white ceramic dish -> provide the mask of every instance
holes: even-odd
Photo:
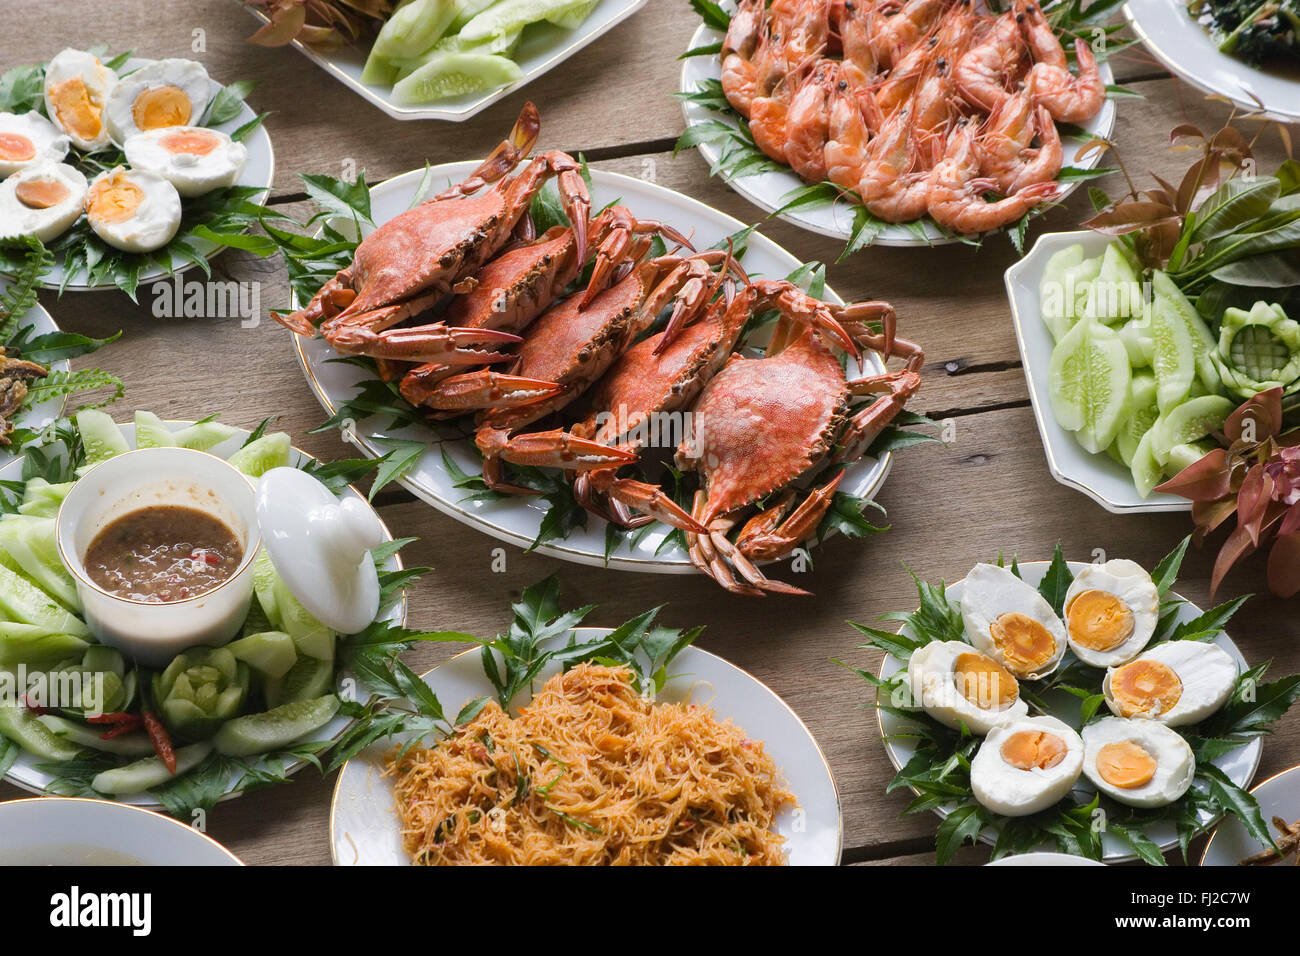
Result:
[[[241,866],[239,859],[207,835],[174,819],[142,809],[105,800],[48,797],[11,800],[0,804],[0,862],[6,865],[63,866]]]
[[[1262,750],[1262,741],[1256,738],[1212,762],[1242,789],[1248,786],[1258,768]],[[878,711],[880,733],[890,762],[898,770],[913,756],[915,748],[907,738],[898,736],[905,733],[909,722],[906,718]],[[1108,863],[1124,862],[1135,858],[1121,838],[1103,833],[1103,859]],[[1177,837],[1172,824],[1162,822],[1147,829],[1146,836],[1166,851],[1177,846]],[[1035,588],[1040,584],[1049,566],[1049,561],[1019,563],[1022,578]],[[1245,659],[1232,640],[1221,633],[1215,642],[1233,658],[1242,674],[1249,668]],[[888,679],[905,667],[894,657],[887,655],[882,663],[880,677]],[[1078,699],[1070,696],[1072,704],[1067,711],[1052,715],[1078,727]],[[1179,623],[1197,618],[1203,610],[1185,601],[1176,617]],[[1090,800],[1095,791],[1084,777],[1074,787],[1074,796]],[[960,604],[964,580],[947,586],[947,595],[952,602]],[[981,833],[981,841],[992,844],[997,836],[990,828]],[[1070,562],[1070,568],[1076,574],[1088,565],[1080,562]],[[1208,826],[1215,821],[1206,814],[1201,813],[1201,826]],[[949,811],[941,808],[935,812],[945,818]]]
[[[1190,501],[1170,495],[1154,493],[1144,499],[1139,496],[1130,471],[1104,453],[1092,454],[1083,449],[1074,436],[1059,425],[1052,410],[1048,389],[1048,370],[1055,343],[1051,332],[1041,319],[1039,286],[1047,262],[1054,253],[1076,243],[1082,244],[1088,256],[1100,255],[1112,238],[1092,231],[1041,234],[1027,255],[1005,271],[1005,282],[1018,343],[1036,421],[1052,476],[1059,482],[1082,492],[1110,512],[1121,514],[1190,511]]]
[[[25,408],[12,420],[15,426],[35,431],[44,428],[63,414],[66,403],[66,398],[47,401],[37,406]],[[19,330],[31,325],[34,335],[42,335],[60,330],[46,309],[37,302],[17,323]],[[14,449],[8,446],[0,446],[0,468],[15,459]],[[65,359],[50,364],[50,370],[64,372],[70,370],[70,362]],[[9,285],[10,280],[0,275],[0,291]]]
[[[493,501],[464,501],[467,491],[455,487],[441,457],[444,452],[467,474],[479,474],[481,463],[471,441],[448,429],[445,442],[430,445],[429,451],[399,480],[407,489],[442,512],[499,539],[528,548],[539,534],[546,505],[528,497],[513,496]],[[629,206],[638,217],[666,222],[693,238],[697,248],[706,248],[745,227],[742,223],[681,194],[629,177],[600,170],[591,170],[593,209],[617,200]],[[695,573],[684,550],[673,546],[657,554],[668,532],[662,525],[643,536],[631,551],[625,543],[605,561],[605,523],[589,516],[587,529],[576,529],[565,539],[546,542],[534,550],[580,564],[640,571]],[[331,417],[356,391],[368,374],[351,364],[334,361],[338,354],[321,338],[294,337],[294,346],[312,391]],[[354,423],[343,435],[368,457],[378,457],[390,450],[381,443],[386,437],[434,442],[438,433],[425,426],[388,429],[384,415]],[[371,190],[372,214],[380,224],[408,208],[425,174],[421,169],[387,181]],[[752,233],[743,265],[751,276],[783,277],[799,266],[801,261],[759,233]],[[848,468],[840,491],[868,499],[877,493],[890,470],[892,455],[887,453],[879,459],[863,459]],[[433,167],[431,182],[459,182],[478,165],[466,162]],[[882,371],[884,366],[875,354],[867,354],[862,375]],[[828,288],[825,298],[840,302]]]
[[[105,800],[49,797],[12,800],[0,804],[0,861],[6,865],[121,866],[243,866],[239,859],[207,835],[174,819],[147,810]]]
[[[642,8],[650,0],[602,0],[582,24],[574,30],[565,30],[547,23],[535,24],[529,27],[514,57],[523,72],[518,81],[498,89],[475,93],[433,104],[414,106],[399,105],[393,100],[391,87],[362,83],[361,78],[369,47],[346,46],[336,51],[319,51],[295,39],[291,45],[344,86],[394,119],[403,120],[433,119],[459,122],[466,120],[529,83],[599,38]],[[261,9],[245,6],[246,10],[263,24],[270,19]]]
[[[1300,82],[1295,77],[1260,69],[1220,51],[1211,34],[1189,14],[1185,3],[1180,0],[1130,0],[1122,7],[1129,26],[1162,65],[1201,91],[1228,99],[1243,109],[1252,112],[1262,111],[1272,118],[1284,122],[1300,121]]]
[[[265,125],[261,125],[243,141],[249,152],[247,161],[235,185],[260,189],[261,193],[251,198],[260,203],[268,195],[274,179],[275,165],[273,148]],[[79,270],[63,287],[68,291],[100,291],[116,289],[116,285],[110,281],[97,285],[87,285],[85,270]],[[238,115],[233,119],[212,128],[228,134],[256,118],[256,113],[244,102]],[[63,285],[66,273],[61,260],[57,260],[45,274],[42,285],[46,288],[57,289]],[[138,282],[142,290],[160,279],[171,280],[171,275],[162,267],[152,267],[141,271]],[[195,239],[192,246],[209,261],[225,248],[205,240]],[[179,254],[172,254],[172,273],[182,273],[194,267],[194,263]],[[136,70],[154,61],[149,59],[132,57],[120,71],[119,75]],[[212,95],[216,95],[223,85],[210,79]]]
[[[808,184],[789,169],[739,177],[722,176],[732,189],[766,212],[774,213],[782,207],[784,196]],[[814,233],[847,241],[852,235],[856,203],[838,201],[831,205],[797,209],[782,213],[780,218]],[[1097,150],[1077,161],[1073,158],[1079,148],[1095,137],[1109,138],[1114,128],[1116,109],[1115,100],[1107,99],[1099,113],[1081,127],[1087,135],[1062,137],[1065,164],[1084,169],[1096,168],[1103,155]],[[890,224],[872,242],[885,246],[918,246],[939,245],[963,241],[966,237],[945,235],[935,224],[927,220],[917,225]],[[679,87],[682,93],[696,92],[704,80],[718,80],[721,74],[720,56],[714,55],[686,58],[683,63]],[[695,103],[682,101],[683,114],[688,128],[710,121],[738,126],[734,115],[715,112]],[[693,35],[688,48],[692,49],[722,41],[723,34],[702,24]],[[715,167],[720,157],[718,148],[704,143],[697,148],[710,167]],[[1081,182],[1076,180],[1064,183],[1057,201],[1063,201]],[[1107,86],[1114,82],[1109,64],[1101,63],[1101,74]]]
[[[786,837],[791,865],[838,865],[842,840],[842,818],[838,793],[828,765],[811,733],[789,706],[757,679],[716,655],[692,646],[674,659],[661,699],[671,702],[691,701],[711,708],[719,718],[729,718],[762,742],[798,801],[798,810],[785,809],[777,819],[777,831]],[[382,757],[401,741],[385,739],[346,763],[338,774],[331,807],[330,834],[332,859],[336,865],[410,865],[401,845],[399,823],[392,807],[392,791],[381,775]],[[421,676],[450,714],[456,712],[467,700],[495,693],[483,670],[478,648],[456,656]],[[573,632],[583,639],[598,637],[608,629],[580,628]],[[538,687],[558,671],[558,665],[550,665],[537,678]],[[565,643],[570,635],[562,634],[547,643]],[[526,700],[516,699],[511,706],[526,704]]]
[[[1081,867],[1102,866],[1106,864],[1086,858],[1062,853],[1050,852],[1034,852],[1004,857],[1000,860],[989,862],[986,866],[1015,867],[1059,866],[1070,867]]]
[[[1271,823],[1273,816],[1280,816],[1292,825],[1300,816],[1300,767],[1293,767],[1263,781],[1250,791],[1260,806],[1261,814],[1271,834],[1276,832]],[[1236,817],[1224,820],[1209,838],[1200,862],[1200,866],[1237,866],[1240,861],[1263,850],[1264,846],[1250,836]],[[1279,867],[1295,866],[1293,859],[1273,864]]]
[[[23,751],[4,776],[4,780],[30,792],[43,794],[54,777],[36,766],[46,761]],[[241,447],[251,433],[240,428],[234,436],[211,450],[212,454],[225,458]],[[320,739],[336,739],[350,724],[352,719],[339,714],[317,734]],[[404,596],[385,612],[382,619],[403,626],[406,620],[406,601]],[[146,807],[160,806],[157,801],[146,793],[122,796],[119,802]],[[0,469],[0,480],[20,480],[22,471],[22,460],[17,460]],[[134,446],[134,424],[121,422],[119,426],[129,446]],[[228,791],[222,799],[229,799],[244,792],[236,787],[238,774],[232,774]],[[294,448],[291,454],[296,465],[312,460],[311,456]],[[402,564],[399,555],[394,557],[385,565],[385,570],[401,570]],[[359,681],[355,698],[364,701],[369,695],[369,690]],[[167,421],[168,429],[175,431],[193,422]],[[299,761],[288,767],[288,773],[294,773],[307,765],[307,761]],[[348,488],[347,495],[363,502],[365,498],[354,488]],[[385,540],[391,540],[392,536],[385,527]]]

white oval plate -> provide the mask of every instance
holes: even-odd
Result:
[[[1300,818],[1300,767],[1293,767],[1263,781],[1250,791],[1257,801],[1263,818],[1271,833],[1275,833],[1270,820],[1278,815],[1291,824]],[[1234,816],[1222,822],[1210,837],[1200,861],[1200,866],[1237,866],[1240,861],[1261,851],[1266,848],[1247,833],[1245,829]],[[1294,866],[1293,859],[1273,864],[1278,867]]]
[[[82,798],[45,797],[13,800],[0,803],[0,863],[7,865],[42,866],[242,866],[240,860],[210,837],[170,817],[115,802]]]
[[[1058,482],[1082,492],[1112,513],[1125,514],[1191,511],[1189,500],[1156,492],[1144,499],[1139,496],[1130,470],[1103,453],[1089,454],[1070,432],[1060,426],[1052,410],[1048,387],[1050,361],[1055,344],[1051,331],[1041,319],[1039,287],[1047,261],[1056,251],[1076,243],[1082,244],[1088,256],[1100,255],[1113,238],[1093,231],[1041,234],[1029,252],[1005,272],[1005,284],[1023,367],[1036,420],[1051,474]]]
[[[471,439],[462,439],[454,429],[444,427],[442,443],[433,427],[406,427],[390,430],[383,415],[359,421],[343,436],[368,457],[380,457],[389,450],[375,439],[396,438],[430,442],[430,449],[399,481],[412,493],[444,513],[501,540],[529,549],[540,530],[546,506],[527,496],[513,496],[493,501],[463,501],[467,492],[454,486],[441,458],[444,451],[463,472],[480,474],[482,464]],[[617,200],[630,207],[639,218],[664,221],[691,237],[697,248],[706,248],[745,227],[743,223],[679,193],[628,176],[592,169],[593,209]],[[695,573],[685,551],[674,546],[656,554],[669,532],[663,525],[649,531],[630,552],[625,542],[605,561],[605,522],[590,515],[587,529],[574,529],[566,539],[548,541],[533,550],[584,565],[666,573]],[[311,389],[330,416],[355,393],[368,374],[352,364],[337,362],[338,354],[320,337],[309,339],[294,335],[294,346]],[[426,173],[419,169],[387,181],[371,189],[372,216],[379,224],[408,209]],[[751,276],[785,277],[802,262],[758,232],[750,234],[744,265]],[[892,464],[891,452],[878,459],[865,458],[848,467],[841,491],[863,498],[875,497]],[[460,182],[478,166],[474,161],[432,167],[430,182]],[[874,374],[885,370],[878,356],[868,353],[862,374]],[[827,288],[826,299],[841,301]],[[850,372],[860,372],[850,360]]]
[[[39,405],[22,409],[12,420],[17,427],[35,430],[43,428],[62,415],[66,404],[66,397],[50,400]],[[33,335],[40,335],[59,331],[59,327],[45,308],[37,302],[18,322],[18,330],[29,326],[33,327]],[[0,446],[0,468],[14,460],[15,454],[11,446]],[[49,367],[50,371],[67,372],[70,368],[70,362],[65,359],[52,363]],[[0,275],[0,291],[9,285],[9,280]]]
[[[248,150],[247,161],[235,185],[261,189],[260,195],[251,197],[253,202],[262,202],[269,193],[274,179],[275,165],[273,149],[269,135],[263,123],[243,141]],[[241,103],[239,114],[232,120],[211,128],[229,134],[256,118],[254,111],[245,103]],[[118,289],[111,281],[98,285],[88,285],[85,281],[85,270],[81,269],[75,274],[65,287],[69,291],[100,291]],[[49,289],[60,289],[66,273],[61,261],[56,260],[43,277],[42,285]],[[195,249],[209,261],[225,249],[221,245],[196,238],[191,242]],[[159,279],[171,277],[167,271],[159,266],[140,271],[138,283],[142,287]],[[180,274],[196,265],[178,254],[172,254],[172,274]],[[136,70],[154,61],[150,59],[132,57],[118,74]],[[223,85],[210,78],[211,95],[215,96]],[[192,201],[182,199],[183,204]]]
[[[46,763],[45,759],[23,751],[4,776],[4,780],[30,792],[42,794],[55,776],[38,769],[37,764]],[[226,459],[242,446],[250,434],[248,430],[238,429],[233,437],[214,447],[210,453]],[[352,718],[340,714],[319,731],[319,739],[336,739],[352,722]],[[404,596],[386,611],[381,619],[404,627],[406,619],[407,603]],[[148,794],[121,795],[117,802],[144,807],[159,807],[160,803]],[[19,458],[0,469],[0,480],[21,480],[23,461]],[[234,789],[240,775],[234,772],[228,785],[229,789],[221,800],[231,799],[242,794],[242,789]],[[134,448],[134,423],[118,423],[128,445]],[[312,456],[293,447],[292,454],[295,466],[313,460]],[[384,566],[387,571],[399,570],[403,567],[400,556],[395,556]],[[356,699],[364,701],[370,694],[364,683],[357,682]],[[173,432],[193,423],[188,421],[170,421],[166,423]],[[308,764],[306,760],[295,762],[286,772],[292,775]],[[346,494],[363,502],[366,498],[350,486]],[[392,535],[380,519],[386,540],[392,540]]]
[[[1258,767],[1262,752],[1262,741],[1256,738],[1213,761],[1237,786],[1247,788]],[[913,755],[915,749],[907,739],[895,736],[906,732],[908,719],[877,710],[881,736],[888,756],[895,769],[901,769]],[[1122,839],[1107,833],[1103,835],[1103,858],[1108,864],[1136,859]],[[1161,822],[1148,828],[1145,834],[1165,852],[1179,844],[1173,824]],[[1035,588],[1040,584],[1050,565],[1046,560],[1018,564],[1023,579]],[[1223,633],[1214,642],[1233,658],[1242,674],[1249,668],[1247,662],[1233,641]],[[887,654],[881,666],[880,677],[887,679],[905,668],[903,664]],[[1203,612],[1189,602],[1183,602],[1176,619],[1178,623],[1193,620]],[[1083,796],[1086,804],[1096,790],[1081,776],[1073,791],[1076,797]],[[947,595],[952,602],[960,603],[965,579],[947,587]],[[1077,708],[1067,715],[1053,714],[1073,726],[1078,724]],[[980,835],[981,841],[992,845],[997,835],[987,827]],[[1070,569],[1076,574],[1088,565],[1082,562],[1069,562]],[[1215,821],[1203,812],[1200,822],[1204,828]],[[947,816],[948,810],[940,809],[935,811],[941,818]]]
[[[459,122],[466,120],[529,83],[593,42],[641,9],[650,0],[603,0],[576,29],[566,30],[549,23],[531,24],[513,58],[522,70],[522,76],[514,83],[492,90],[470,94],[429,105],[411,106],[397,104],[393,99],[391,87],[362,83],[361,76],[369,50],[350,45],[335,51],[320,51],[295,39],[291,45],[340,83],[394,119],[403,120],[433,119]],[[269,22],[269,17],[260,9],[240,4],[262,24]]]
[[[1090,859],[1057,852],[1032,852],[1023,854],[1007,856],[995,861],[990,862],[985,866],[1009,867],[1064,866],[1068,867],[1085,866],[1104,866],[1105,864]]]
[[[1173,73],[1205,93],[1226,98],[1246,110],[1254,112],[1262,109],[1271,118],[1284,122],[1300,121],[1300,82],[1293,78],[1259,69],[1240,59],[1221,52],[1210,33],[1189,14],[1185,3],[1172,0],[1130,0],[1122,8],[1131,28],[1160,63]]]
[[[788,169],[735,178],[725,175],[721,177],[732,189],[766,212],[775,213],[783,204],[782,199],[794,190],[807,185],[794,171]],[[856,203],[837,201],[831,205],[792,210],[781,214],[779,218],[818,234],[847,241],[852,235]],[[1116,109],[1114,100],[1108,98],[1097,115],[1081,127],[1088,135],[1081,137],[1062,137],[1065,164],[1084,169],[1093,169],[1101,162],[1102,152],[1094,151],[1076,162],[1073,158],[1078,149],[1095,137],[1110,138],[1114,128]],[[872,242],[884,246],[931,246],[965,241],[971,237],[947,235],[927,218],[914,227],[907,224],[889,224]],[[721,63],[719,54],[687,58],[683,63],[679,87],[682,93],[695,93],[703,80],[720,80]],[[695,103],[683,100],[682,109],[688,128],[707,121],[719,121],[737,128],[736,115],[715,112]],[[724,34],[701,24],[690,41],[690,49],[722,41]],[[714,145],[702,144],[696,148],[711,167],[715,168],[721,154]],[[1065,182],[1056,202],[1063,201],[1082,181]],[[1110,66],[1103,62],[1099,65],[1104,82],[1110,86],[1115,81]]]
[[[789,864],[838,866],[842,840],[842,817],[838,793],[829,766],[807,727],[781,698],[750,674],[710,652],[691,646],[673,660],[673,672],[659,698],[666,702],[690,702],[712,708],[718,718],[731,720],[763,744],[798,801],[798,810],[787,808],[776,818],[776,829],[787,841]],[[336,865],[411,865],[401,843],[399,821],[393,809],[392,791],[382,776],[383,758],[402,740],[395,738],[378,742],[345,764],[337,779],[331,806],[330,833],[332,859]],[[470,700],[485,695],[495,699],[494,690],[484,673],[478,648],[457,655],[421,676],[450,714]],[[586,640],[608,633],[608,629],[578,628],[571,632]],[[558,664],[549,665],[537,678],[538,687],[560,670]],[[567,642],[569,633],[554,637],[547,645]],[[512,702],[512,708],[527,703],[525,694]]]

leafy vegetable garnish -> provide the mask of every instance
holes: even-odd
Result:
[[[1064,853],[1101,859],[1103,832],[1115,834],[1145,863],[1161,866],[1165,861],[1159,848],[1145,834],[1150,825],[1163,822],[1173,825],[1185,860],[1188,843],[1225,814],[1232,814],[1263,845],[1272,845],[1254,797],[1231,781],[1212,761],[1264,734],[1300,699],[1300,674],[1264,684],[1267,662],[1240,674],[1235,689],[1224,707],[1197,725],[1175,728],[1191,745],[1198,766],[1192,786],[1182,798],[1165,807],[1146,809],[1128,807],[1092,791],[1084,779],[1074,793],[1049,809],[1027,817],[1007,818],[988,810],[976,801],[970,783],[970,762],[981,739],[943,726],[913,706],[906,665],[912,654],[931,641],[966,640],[959,604],[948,597],[944,584],[933,585],[915,577],[919,601],[915,611],[885,614],[880,621],[902,625],[897,632],[850,622],[867,640],[859,649],[885,652],[904,665],[894,676],[885,679],[865,669],[849,668],[876,689],[875,707],[907,722],[899,737],[914,744],[914,754],[887,786],[887,793],[906,786],[918,794],[903,814],[940,810],[947,813],[936,835],[937,861],[946,864],[963,843],[974,843],[985,830],[995,832],[994,859],[1052,845]],[[1169,597],[1189,541],[1185,540],[1159,564],[1153,576],[1164,600],[1152,645],[1167,640],[1210,640],[1219,635],[1245,598],[1219,606],[1182,625],[1175,622],[1182,598]],[[1101,682],[1105,671],[1085,665],[1068,652],[1057,671],[1040,681],[1021,680],[1022,694],[1032,714],[1046,712],[1045,695],[1064,693],[1078,697],[1082,724],[1096,718],[1102,706]],[[1059,546],[1038,591],[1058,610],[1074,577]]]

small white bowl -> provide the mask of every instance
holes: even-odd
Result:
[[[1052,476],[1061,483],[1084,493],[1110,512],[1119,514],[1191,511],[1189,500],[1155,492],[1145,499],[1139,496],[1130,471],[1104,453],[1090,454],[1078,442],[1074,435],[1059,425],[1052,410],[1048,390],[1049,368],[1055,340],[1041,317],[1039,287],[1047,262],[1054,253],[1073,244],[1081,244],[1088,256],[1100,255],[1113,238],[1093,231],[1041,234],[1029,253],[1005,272],[1005,283],[1025,375],[1037,424]]]
[[[59,509],[56,533],[61,559],[75,580],[84,608],[84,619],[96,638],[147,666],[162,667],[178,653],[196,645],[220,646],[235,637],[247,616],[253,592],[253,562],[261,546],[253,487],[246,476],[223,460],[208,453],[173,447],[131,450],[97,465],[76,483]],[[206,512],[226,524],[236,534],[245,552],[236,573],[211,590],[187,599],[165,603],[140,603],[111,594],[90,579],[82,561],[95,536],[112,521],[135,510],[157,505],[189,507]]]
[[[39,797],[0,802],[0,865],[73,865],[242,866],[241,860],[209,837],[177,820],[143,809],[109,801],[80,798]]]

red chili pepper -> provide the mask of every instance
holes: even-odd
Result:
[[[137,727],[142,718],[137,714],[126,712],[108,712],[97,715],[85,717],[88,723],[97,724],[113,724],[134,723]]]
[[[136,718],[132,721],[119,723],[112,726],[107,730],[99,735],[102,740],[110,740],[123,735],[134,732],[140,728],[143,724],[143,718],[136,715],[130,715]]]
[[[169,733],[156,715],[151,711],[146,710],[143,714],[143,720],[144,726],[154,746],[156,754],[160,758],[171,774],[175,775],[177,766],[175,753]]]
[[[48,713],[48,708],[34,703],[24,694],[22,700],[24,705],[28,711],[35,715],[39,716]]]

